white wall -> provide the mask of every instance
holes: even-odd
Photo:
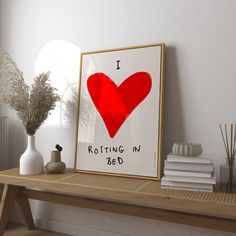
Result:
[[[235,45],[236,37],[236,2],[232,0],[150,0],[146,1],[140,0],[102,0],[98,1],[92,0],[39,0],[0,0],[0,46],[6,49],[14,59],[25,75],[26,80],[31,83],[34,72],[35,62],[40,49],[49,41],[56,39],[66,40],[78,46],[84,51],[136,45],[163,42],[167,44],[166,57],[165,94],[165,121],[164,132],[165,154],[169,152],[173,142],[182,140],[202,143],[205,154],[210,156],[214,161],[217,168],[224,162],[224,151],[218,126],[220,122],[235,122],[236,114],[235,102],[236,49]],[[172,235],[230,235],[230,234],[197,228],[102,212],[93,210],[68,207],[32,202],[33,212],[38,225],[76,235]],[[22,138],[22,129],[12,115],[10,135],[12,148],[11,153],[11,165],[16,167],[20,153],[24,150],[25,144]],[[38,134],[38,143],[44,155],[48,155],[51,149],[46,145],[50,140],[44,127]],[[66,161],[69,164],[73,162],[73,152]]]

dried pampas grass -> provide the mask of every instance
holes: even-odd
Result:
[[[31,87],[27,86],[24,81],[23,74],[19,70],[16,65],[6,53],[5,59],[8,59],[4,61],[1,60],[1,75],[0,92],[1,90],[0,102],[4,102],[6,104],[11,108],[15,110],[18,117],[21,121],[28,135],[34,135],[37,130],[47,118],[49,114],[50,110],[54,110],[56,103],[60,98],[56,93],[56,89],[51,86],[49,82],[49,72],[41,74],[35,78],[34,83]],[[4,66],[4,62],[9,64]]]

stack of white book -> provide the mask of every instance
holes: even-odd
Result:
[[[212,161],[208,158],[204,157],[194,157],[178,156],[170,153],[165,161],[164,168],[164,175],[161,180],[161,184],[162,188],[171,189],[180,189],[198,191],[204,191],[213,192],[214,185],[216,184],[216,179],[214,175],[214,169]]]

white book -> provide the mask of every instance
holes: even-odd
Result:
[[[164,180],[162,177],[161,181],[161,185],[164,186],[174,187],[185,188],[192,188],[199,189],[212,190],[213,188],[213,184],[209,184],[195,183],[179,182],[174,181],[170,181]]]
[[[181,190],[195,191],[198,192],[213,192],[213,187],[209,189],[204,189],[192,188],[178,187],[164,186],[160,186],[164,189],[168,189]]]
[[[210,178],[212,177],[212,173],[197,172],[187,171],[180,171],[172,170],[164,169],[164,174],[170,176],[174,176],[195,177]]]
[[[173,162],[188,163],[197,163],[206,164],[210,164],[212,163],[210,159],[205,157],[192,157],[182,156],[178,156],[173,154],[169,154],[167,155],[167,159],[169,162]]]
[[[166,175],[162,177],[163,180],[179,182],[194,183],[212,184],[216,184],[216,180],[215,176],[210,178],[191,177],[174,176],[166,176]]]
[[[213,172],[213,164],[209,164],[193,163],[184,163],[174,162],[170,162],[167,160],[165,160],[165,164],[164,165],[165,169],[172,170],[178,170],[189,171],[210,172],[210,173]]]

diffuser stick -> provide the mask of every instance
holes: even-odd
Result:
[[[233,152],[233,156],[235,159],[235,155],[236,151],[235,149],[236,139],[236,124],[234,124],[234,141]]]
[[[221,125],[220,123],[219,125],[220,129],[223,141],[226,153],[227,154],[228,153],[227,150],[226,142],[223,132]]]
[[[230,158],[232,158],[233,154],[233,124],[231,124],[230,127],[231,131],[230,138]]]
[[[227,154],[228,160],[230,158],[229,149],[229,143],[228,138],[227,127],[225,123],[225,130],[226,144],[227,150]]]

